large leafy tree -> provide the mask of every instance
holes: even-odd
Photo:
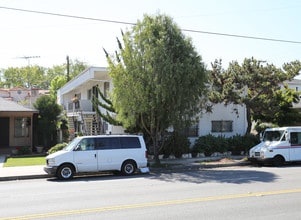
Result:
[[[260,113],[260,112],[255,113],[253,118],[260,123],[262,122],[266,122],[274,124],[280,126],[289,126],[296,125],[300,124],[301,120],[301,115],[299,111],[297,109],[293,108],[293,103],[299,103],[299,100],[300,92],[290,88],[286,85],[283,86],[285,87],[281,89],[274,92],[273,100],[271,100],[271,106],[273,106],[273,113],[265,112]]]
[[[66,63],[61,65],[56,65],[51,68],[45,68],[37,65],[33,66],[19,67],[11,67],[3,71],[3,75],[0,79],[0,83],[1,87],[11,88],[14,87],[30,88],[34,87],[44,89],[50,89],[51,84],[52,80],[58,81],[54,77],[61,76],[66,77],[67,71],[67,67]],[[76,59],[75,61],[71,60],[69,68],[70,75],[70,79],[74,78],[88,67],[86,63]],[[53,82],[56,84],[58,82]]]
[[[200,98],[205,90],[206,70],[201,58],[196,51],[189,38],[185,37],[181,32],[180,28],[176,25],[170,17],[163,15],[151,16],[145,15],[143,21],[138,21],[136,26],[122,34],[123,44],[118,40],[119,50],[114,55],[108,56],[109,72],[113,80],[114,88],[112,98],[114,107],[118,113],[117,118],[127,128],[138,126],[150,138],[154,151],[155,159],[159,162],[158,156],[166,129],[172,126],[175,130],[189,125],[192,119],[200,110]]]
[[[284,93],[277,93],[280,89],[280,85],[286,80],[292,80],[297,75],[298,75],[301,68],[301,63],[298,61],[291,62],[283,65],[283,68],[278,68],[271,64],[251,58],[249,59],[245,59],[241,65],[236,61],[230,63],[228,69],[224,70],[222,66],[221,60],[216,60],[212,65],[212,69],[209,76],[211,88],[209,99],[214,103],[223,102],[227,105],[228,103],[243,104],[246,106],[247,119],[248,125],[246,133],[251,132],[252,120],[263,119],[264,121],[268,120],[268,116],[281,112],[281,108],[287,107],[287,103],[298,99],[298,93],[292,91],[288,91]],[[285,105],[280,105],[281,103]]]
[[[43,84],[45,80],[45,68],[35,65],[36,66],[19,67],[15,67],[17,68],[11,67],[9,68],[4,71],[4,80],[3,85],[8,88],[17,87],[30,88],[36,86],[46,89],[43,85]]]

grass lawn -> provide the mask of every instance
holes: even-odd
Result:
[[[21,157],[7,158],[6,162],[4,163],[4,167],[9,167],[24,166],[41,165],[45,165],[46,163],[45,156],[38,156],[34,157]]]

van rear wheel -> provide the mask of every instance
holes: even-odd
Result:
[[[57,177],[62,180],[68,180],[73,178],[74,173],[74,169],[71,165],[67,164],[60,166],[57,172]]]
[[[132,175],[134,174],[136,170],[136,166],[134,162],[129,160],[130,161],[125,161],[122,166],[121,169],[121,173],[124,175]]]

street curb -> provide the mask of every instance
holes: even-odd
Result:
[[[32,175],[16,176],[12,176],[0,177],[0,182],[3,181],[8,181],[21,180],[36,179],[49,178],[50,176],[46,174],[39,174],[37,175]]]

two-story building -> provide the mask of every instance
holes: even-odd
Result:
[[[79,132],[86,135],[110,133],[123,133],[123,128],[119,126],[115,126],[111,125],[97,117],[96,113],[91,101],[93,95],[97,96],[96,87],[99,87],[103,94],[106,96],[111,92],[113,87],[111,78],[109,76],[107,69],[103,67],[90,67],[80,74],[75,78],[67,83],[62,88],[58,90],[58,103],[62,105],[66,111],[69,123],[69,130],[72,134]],[[217,104],[212,106],[212,112],[208,112],[202,113],[199,122],[189,130],[189,136],[193,139],[199,136],[210,134],[217,135],[232,136],[236,134],[245,134],[247,124],[245,114],[246,114],[246,110],[244,106],[231,104],[226,106],[222,104]],[[105,109],[100,110],[104,113]]]
[[[92,103],[93,96],[97,97],[102,101],[98,94],[96,87],[98,87],[107,98],[109,93],[112,89],[112,82],[110,77],[109,77],[107,69],[102,67],[90,67],[84,71],[75,78],[67,83],[62,88],[58,90],[57,95],[58,99],[58,103],[62,105],[66,113],[68,120],[69,127],[69,131],[71,135],[76,135],[76,133],[80,133],[86,135],[107,134],[112,133],[110,134],[124,133],[123,128],[119,126],[114,126],[109,124],[98,117]],[[106,113],[106,109],[99,109],[104,113]]]

